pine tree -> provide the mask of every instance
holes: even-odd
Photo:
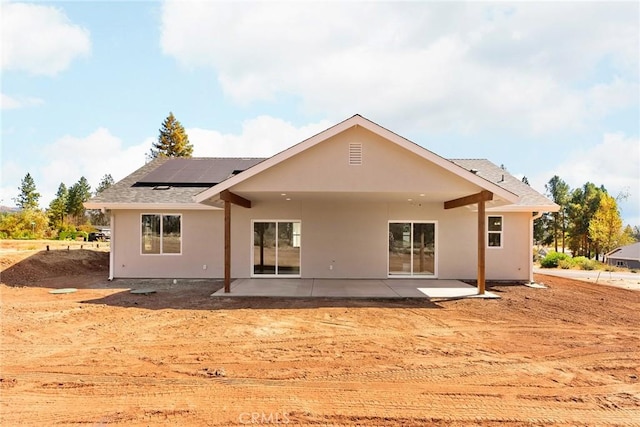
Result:
[[[588,181],[583,187],[573,190],[567,211],[569,223],[569,246],[574,256],[579,255],[590,257],[593,250],[593,241],[589,235],[589,225],[598,209],[602,197],[607,191],[602,187],[599,188],[594,184]]]
[[[530,186],[530,184],[528,178],[525,176],[523,176],[522,180],[523,184],[524,182],[525,184]]]
[[[109,217],[104,211],[100,210],[93,209],[88,211],[91,223],[94,226],[98,225],[102,226],[109,225],[110,221]],[[114,182],[113,177],[109,174],[105,174],[95,190],[95,195],[97,196],[107,189],[113,186]]]
[[[51,201],[47,212],[49,219],[50,224],[55,228],[60,228],[64,223],[64,219],[68,212],[67,209],[67,202],[69,193],[67,188],[65,184],[61,183],[56,194],[56,198]]]
[[[85,209],[83,203],[87,201],[91,196],[91,188],[84,176],[70,188],[67,201],[67,211],[70,215],[74,216],[76,220],[76,224],[81,224],[85,213]]]
[[[548,195],[551,197],[552,201],[560,206],[560,211],[552,213],[553,221],[553,238],[555,251],[558,252],[558,235],[561,230],[562,244],[562,251],[564,254],[565,248],[565,237],[567,224],[566,221],[566,215],[569,199],[569,195],[570,189],[568,184],[562,180],[559,176],[554,175],[545,186]]]
[[[95,190],[95,194],[96,196],[105,190],[113,185],[114,183],[113,177],[109,174],[105,174]]]
[[[34,181],[30,174],[31,173],[27,173],[23,179],[19,188],[19,193],[18,197],[14,199],[18,207],[24,210],[37,210],[39,207],[38,201],[41,196],[36,190],[36,186]]]
[[[152,160],[158,157],[192,157],[193,147],[188,138],[183,126],[175,117],[171,111],[169,116],[165,119],[159,131],[158,141],[153,143],[149,156]]]

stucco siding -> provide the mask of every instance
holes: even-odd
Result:
[[[223,235],[223,213],[219,211],[158,211],[151,209],[146,211],[130,210],[120,210],[115,212],[115,218],[116,226],[112,236],[116,249],[114,256],[113,274],[115,278],[199,278],[220,277],[224,276],[223,261],[223,244],[221,239]],[[151,214],[182,214],[182,254],[152,255],[141,255],[141,217],[142,213]]]
[[[487,279],[500,280],[511,280],[528,281],[531,262],[530,256],[533,243],[530,239],[531,216],[531,212],[522,212],[518,213],[490,213],[489,215],[503,215],[503,244],[502,248],[487,248],[486,255],[486,259]]]
[[[252,220],[300,220],[302,232],[301,255],[301,276],[305,278],[386,278],[388,273],[388,225],[390,221],[427,221],[436,223],[437,258],[436,263],[437,277],[443,279],[475,279],[477,275],[477,214],[468,208],[445,210],[440,203],[393,203],[293,201],[258,205],[250,210],[234,206],[232,210],[232,276],[240,278],[250,277],[252,264]],[[487,280],[528,280],[529,271],[528,258],[529,251],[528,234],[530,213],[504,213],[503,248],[487,248],[486,255],[487,264],[486,275]]]
[[[275,203],[263,203],[251,209],[232,206],[232,278],[250,278],[252,269],[252,220],[300,220],[302,233],[301,254],[301,276],[305,278],[386,278],[388,273],[388,225],[390,221],[431,221],[436,223],[437,258],[436,263],[437,277],[443,279],[475,279],[477,272],[477,214],[467,208],[445,210],[440,203],[403,203],[343,202],[294,201]],[[223,257],[223,213],[219,211],[182,211],[182,255],[141,255],[140,220],[142,213],[179,213],[174,211],[116,211],[116,226],[113,237],[118,249],[114,254],[114,277],[163,278],[220,278],[224,276]],[[528,234],[530,213],[504,213],[503,248],[487,248],[486,255],[487,264],[486,273],[487,280],[528,280],[529,269],[528,260],[529,249]]]
[[[234,186],[232,191],[242,194],[250,192],[308,192],[388,193],[407,192],[437,194],[457,193],[464,195],[479,191],[478,187],[446,170],[436,165],[425,165],[424,159],[404,149],[361,127],[355,127],[333,137],[269,169]],[[349,143],[362,143],[362,164],[355,166],[349,164]]]

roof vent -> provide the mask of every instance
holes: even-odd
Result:
[[[153,190],[168,190],[172,187],[168,185],[158,185],[154,187],[153,186]]]
[[[470,172],[474,174],[477,174],[479,172],[478,169],[470,169]]]
[[[349,165],[362,165],[362,143],[350,143],[349,146]]]

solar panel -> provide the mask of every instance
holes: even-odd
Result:
[[[178,186],[210,186],[222,182],[239,171],[243,171],[264,160],[261,158],[173,158],[168,160],[142,178],[136,183],[139,185],[151,185],[168,184]]]

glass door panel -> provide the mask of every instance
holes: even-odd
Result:
[[[254,242],[253,246],[254,250],[254,259],[253,274],[276,274],[276,222],[254,222]]]
[[[410,253],[411,249],[411,223],[389,223],[389,275],[407,275],[411,273],[411,257]]]
[[[413,274],[420,275],[431,275],[435,274],[435,224],[431,223],[413,223]]]
[[[278,222],[278,240],[277,244],[278,252],[277,273],[284,275],[300,275],[300,223],[292,222]]]

